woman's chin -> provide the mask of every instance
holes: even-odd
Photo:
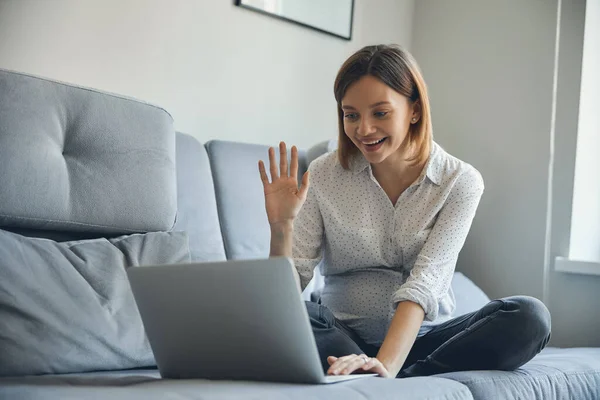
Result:
[[[363,155],[366,160],[371,164],[378,164],[382,162],[385,158],[384,154],[383,154],[379,152],[375,153],[369,152],[362,152]]]

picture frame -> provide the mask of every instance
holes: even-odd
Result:
[[[280,19],[308,28],[349,41],[352,39],[353,18],[354,10],[354,0],[235,0],[235,5],[247,9],[272,17]]]

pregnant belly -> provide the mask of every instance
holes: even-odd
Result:
[[[321,300],[322,304],[328,307],[338,319],[342,321],[370,345],[380,346],[385,336],[394,311],[391,307],[391,297],[395,291],[399,289],[403,282],[402,274],[395,270],[381,268],[356,271],[347,274],[326,276]]]

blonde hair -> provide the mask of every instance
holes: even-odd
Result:
[[[355,156],[359,151],[352,141],[347,137],[344,131],[344,121],[341,101],[350,86],[364,76],[370,75],[379,79],[388,86],[409,99],[413,104],[419,100],[421,108],[421,116],[417,122],[410,125],[408,134],[405,142],[407,152],[410,156],[406,159],[415,165],[423,164],[429,156],[432,138],[432,130],[430,106],[426,85],[419,67],[412,55],[398,45],[375,45],[362,48],[347,59],[341,67],[336,77],[334,85],[334,93],[338,106],[338,124],[339,128],[338,149],[338,157],[343,168],[348,169],[351,157]]]

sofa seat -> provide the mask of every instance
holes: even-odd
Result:
[[[35,376],[12,378],[0,378],[0,399],[90,399],[130,400],[139,399],[217,400],[224,399],[298,399],[340,399],[345,400],[358,399],[447,400],[467,400],[473,398],[468,388],[457,381],[432,377],[428,378],[384,379],[375,377],[327,385],[282,384],[261,382],[192,380],[162,380],[157,370],[132,370],[126,371],[101,372],[91,373]]]
[[[510,372],[498,371],[477,371],[459,372],[437,375],[435,377],[442,377],[460,382],[468,387],[476,400],[482,400],[499,399],[499,393],[502,400],[544,400],[548,399],[567,400],[600,400],[600,348],[547,348],[531,361],[518,370]]]

